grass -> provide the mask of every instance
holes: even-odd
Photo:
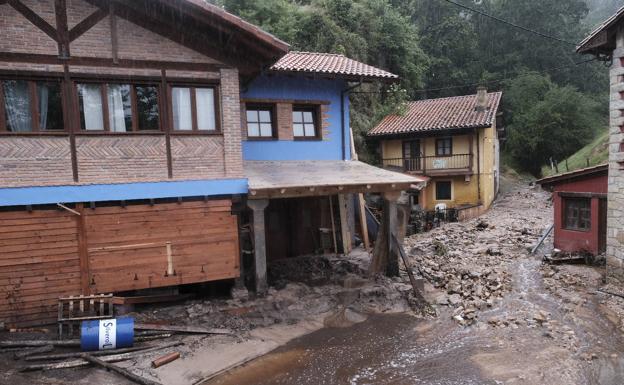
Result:
[[[594,166],[608,161],[609,151],[608,147],[609,137],[608,130],[605,130],[590,143],[572,155],[567,160],[567,168],[566,165],[566,159],[558,164],[559,173],[580,169],[588,166],[588,159],[589,161],[589,166]],[[542,169],[542,174],[544,177],[557,174],[556,170],[552,170],[550,166],[544,166]]]

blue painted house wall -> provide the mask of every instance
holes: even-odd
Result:
[[[315,79],[298,76],[272,75],[262,75],[255,79],[241,95],[243,99],[307,100],[316,100],[329,101],[329,134],[319,141],[297,141],[289,140],[257,141],[249,140],[243,141],[243,160],[341,160],[343,156],[342,147],[341,124],[341,92],[346,88],[345,80]],[[348,97],[344,97],[345,129],[345,157],[350,160],[349,105]]]

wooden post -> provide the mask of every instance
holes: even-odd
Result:
[[[339,194],[338,196],[341,234],[343,250],[343,254],[346,255],[350,253],[351,249],[351,235],[349,231],[345,194]]]
[[[265,295],[268,289],[267,276],[266,245],[265,224],[265,216],[264,212],[269,202],[268,200],[265,199],[261,200],[247,200],[247,206],[253,210],[253,227],[254,249],[256,292],[259,295]]]
[[[359,193],[358,195],[359,209],[362,237],[365,249],[368,252],[370,248],[370,244],[368,234],[368,229],[366,215],[365,205],[365,201],[363,193]]]
[[[338,255],[338,250],[336,234],[335,221],[334,217],[333,202],[333,198],[330,194],[329,198],[329,202],[330,216],[331,223],[332,237],[334,249],[334,253]]]

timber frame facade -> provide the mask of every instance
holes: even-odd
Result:
[[[397,76],[336,54],[288,52],[289,45],[243,20],[201,0],[0,0],[0,189],[0,320],[9,325],[32,325],[55,321],[58,297],[107,293],[131,295],[140,290],[235,279],[262,294],[268,289],[267,261],[317,252],[348,253],[353,243],[353,197],[365,192],[382,192],[393,199],[399,191],[418,186],[422,179],[387,171],[351,160],[348,92],[356,81],[394,81]],[[319,67],[297,66],[313,55]]]

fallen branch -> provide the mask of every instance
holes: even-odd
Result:
[[[178,352],[173,352],[166,355],[160,357],[152,361],[152,367],[155,368],[165,365],[180,358],[180,353]]]
[[[42,370],[49,370],[82,367],[89,365],[89,362],[82,358],[79,359],[48,364],[36,364],[23,367],[19,369],[20,372],[24,372]],[[118,362],[133,358],[151,351],[159,350],[182,345],[183,345],[182,341],[149,348],[141,351],[125,353],[102,357],[102,361],[109,362]]]
[[[80,358],[85,352],[71,352],[69,353],[61,353],[45,355],[32,355],[24,359],[27,361],[55,360],[70,358]],[[105,350],[92,352],[91,355],[96,356],[102,356],[118,354],[146,350],[154,346],[143,346],[141,347],[135,347]]]
[[[89,354],[83,354],[82,358],[87,361],[93,364],[97,365],[106,369],[114,372],[132,381],[142,385],[160,385],[159,383],[134,374],[128,370],[112,364],[102,360]]]
[[[622,294],[620,294],[609,291],[600,288],[596,290],[602,293],[607,294],[621,298],[624,298],[624,295]]]
[[[208,328],[189,326],[165,325],[149,323],[135,323],[134,328],[138,330],[153,330],[175,332],[195,334],[209,334],[230,335],[234,335],[233,331],[226,329]]]
[[[47,345],[45,346],[34,348],[29,348],[23,349],[14,353],[14,359],[16,360],[20,359],[36,354],[44,353],[49,352],[54,350],[54,347],[51,345]]]

